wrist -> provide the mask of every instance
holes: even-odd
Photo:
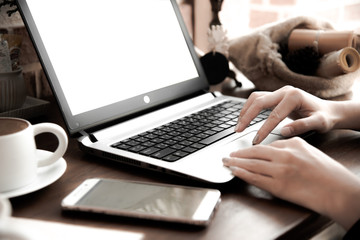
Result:
[[[340,129],[344,123],[346,119],[345,117],[346,115],[342,108],[342,103],[340,102],[332,102],[330,105],[331,110],[330,113],[331,116],[329,117],[332,125],[333,130],[334,129]]]
[[[359,130],[360,128],[360,124],[358,120],[360,116],[360,103],[359,103],[352,101],[341,101],[337,102],[333,101],[335,102],[331,102],[330,106],[331,110],[330,112],[331,116],[330,117],[333,128],[334,129],[348,129]]]
[[[331,218],[338,223],[348,230],[360,219],[360,207],[359,203],[360,195],[360,180],[354,174],[352,181],[347,182],[346,185],[342,186],[342,191],[334,193],[332,198],[328,200],[325,215]]]

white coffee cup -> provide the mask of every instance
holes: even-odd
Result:
[[[35,179],[37,172],[37,168],[53,164],[63,156],[67,148],[68,140],[65,131],[58,125],[51,123],[41,123],[34,125],[24,119],[14,118],[8,118],[0,117],[0,193],[17,189],[30,184]],[[54,134],[58,140],[58,146],[56,150],[42,159],[38,159],[37,150],[35,142],[35,135],[47,132]]]

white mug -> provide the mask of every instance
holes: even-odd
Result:
[[[37,168],[53,164],[63,156],[67,148],[68,140],[66,133],[60,126],[52,123],[41,123],[34,125],[24,119],[14,118],[8,118],[0,117],[0,193],[17,189],[30,184],[35,179],[37,172]],[[54,134],[58,140],[58,146],[55,152],[48,155],[43,159],[38,159],[37,150],[35,142],[35,135],[47,132]]]

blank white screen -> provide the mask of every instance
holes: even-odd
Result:
[[[75,0],[68,4],[63,1],[29,0],[27,2],[62,89],[67,100],[72,114],[75,115],[158,89],[183,81],[197,77],[198,73],[195,66],[177,20],[170,1],[166,0],[151,1],[147,0],[126,1],[114,0],[99,1],[91,0]]]

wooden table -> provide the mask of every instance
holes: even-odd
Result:
[[[272,239],[276,238],[285,239],[303,239],[311,235],[322,227],[327,225],[331,222],[326,218],[301,207],[273,197],[268,193],[237,179],[225,184],[217,185],[201,183],[170,176],[112,162],[88,155],[79,150],[76,139],[70,139],[68,149],[64,157],[67,163],[67,169],[65,173],[58,181],[43,189],[33,193],[10,199],[13,206],[13,216],[98,227],[136,232],[140,232],[144,235],[144,239],[182,239]],[[125,218],[74,213],[70,214],[62,212],[60,205],[61,200],[86,178],[98,177],[123,179],[216,188],[222,192],[222,201],[211,224],[207,228],[202,228],[169,223],[163,223]],[[307,140],[312,144],[343,164],[360,176],[360,132],[345,130],[337,130],[324,134],[316,134]],[[44,117],[34,120],[35,123],[45,121],[54,122],[65,127],[57,106],[54,102],[51,111]],[[56,139],[50,135],[43,134],[36,138],[39,146],[44,149],[53,150],[56,145]],[[240,95],[235,90],[232,95]],[[226,90],[222,85],[219,90]],[[349,96],[354,97],[354,93]],[[232,88],[228,86],[227,90]]]

